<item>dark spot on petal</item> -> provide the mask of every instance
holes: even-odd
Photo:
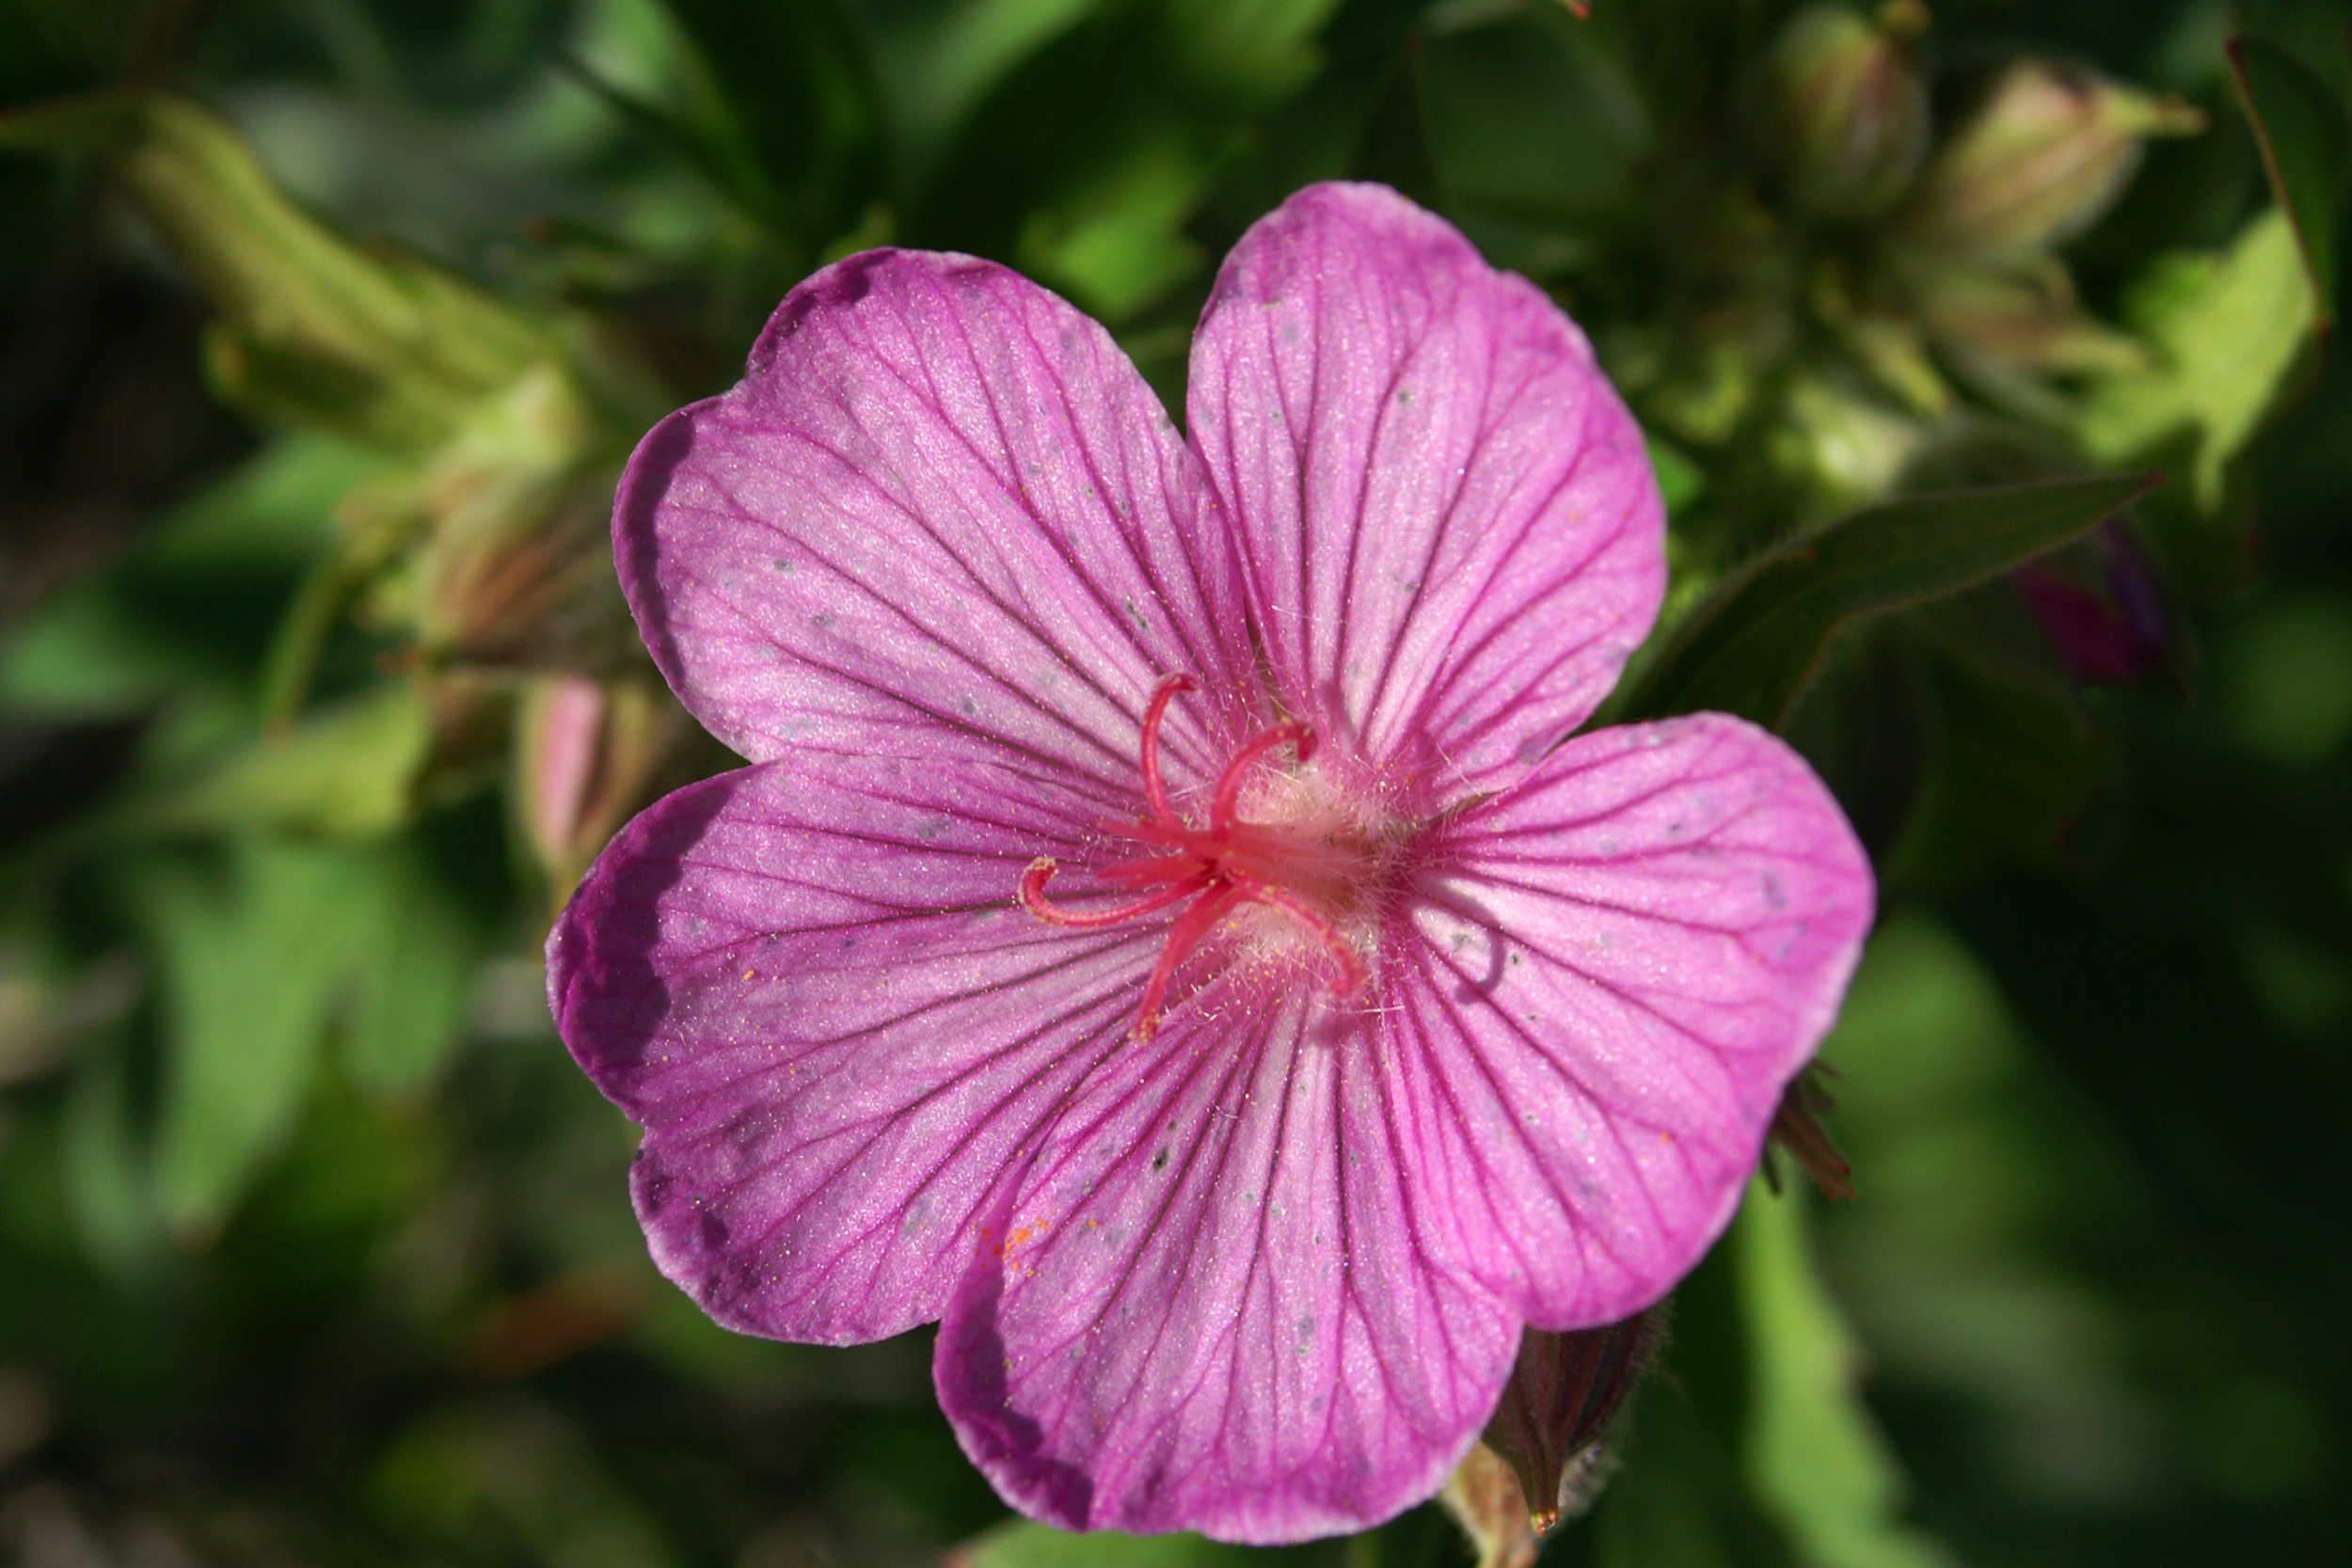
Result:
[[[1170,1161],[1170,1149],[1166,1146],[1162,1146],[1154,1154],[1152,1164],[1152,1168],[1155,1173],[1165,1170]]]
[[[797,570],[796,562],[784,559],[776,559],[771,562],[772,568],[780,573],[790,575]]]

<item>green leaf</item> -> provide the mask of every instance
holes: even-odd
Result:
[[[355,1086],[377,1098],[411,1098],[427,1085],[455,1042],[484,933],[443,890],[412,846],[401,844],[358,850],[247,838],[234,842],[225,877],[206,877],[190,862],[157,863],[131,879],[130,890],[151,929],[164,974],[167,1063],[154,1172],[157,1207],[182,1238],[201,1240],[216,1229],[259,1165],[290,1136],[300,1116],[330,1023],[342,1022],[342,1062]]]
[[[407,681],[394,681],[358,698],[319,712],[288,734],[263,734],[222,760],[184,790],[156,805],[152,825],[168,828],[269,831],[310,838],[351,841],[374,839],[404,826],[414,815],[414,786],[431,753],[433,734],[430,705],[422,693]]]
[[[1178,1534],[1137,1537],[1107,1532],[1074,1534],[1028,1521],[1016,1521],[991,1530],[959,1549],[949,1560],[952,1568],[1245,1568],[1248,1564],[1279,1560],[1277,1555],[1216,1543],[1195,1535]]]
[[[773,228],[788,228],[798,217],[748,145],[743,128],[722,107],[697,117],[672,109],[609,80],[577,56],[561,56],[556,64],[650,141],[671,150],[700,173],[748,215]]]
[[[1338,8],[1338,0],[1167,0],[1177,52],[1193,77],[1262,103],[1274,101],[1307,82],[1322,61],[1316,40]]]
[[[357,897],[351,858],[329,851],[248,841],[234,853],[228,885],[218,886],[185,864],[156,868],[133,884],[163,963],[169,1051],[154,1173],[160,1208],[173,1229],[184,1239],[203,1240],[217,1230],[235,1196],[263,1159],[291,1134],[313,1074],[326,1024],[364,926],[367,899]]]
[[[1694,1407],[1696,1402],[1672,1384],[1684,1376],[1678,1366],[1659,1382],[1612,1437],[1612,1449],[1622,1461],[1591,1517],[1561,1526],[1554,1539],[1588,1532],[1593,1537],[1590,1560],[1602,1568],[1794,1568],[1792,1555],[1778,1528],[1749,1495],[1731,1452]]]
[[[1866,1357],[1817,1273],[1798,1196],[1778,1200],[1758,1186],[1752,1189],[1733,1230],[1749,1342],[1750,1398],[1743,1450],[1750,1487],[1785,1528],[1803,1560],[1816,1568],[1946,1568],[1954,1559],[1937,1541],[1897,1522],[1906,1485],[1897,1463],[1857,1394]]]
[[[2281,45],[2256,35],[2233,39],[2227,48],[2278,202],[2291,219],[2315,299],[2315,328],[2326,335],[2334,323],[2335,240],[2342,211],[2348,158],[2352,158],[2352,124],[2347,124],[2345,106],[2329,85]]]
[[[1603,1568],[1799,1568],[1784,1528],[1760,1505],[1742,1473],[1740,1455],[1752,1384],[1744,1310],[1730,1247],[1716,1246],[1677,1288],[1659,1369],[1610,1434],[1609,1449],[1619,1464],[1589,1517],[1563,1525],[1552,1537],[1557,1546],[1573,1546],[1579,1535],[1590,1538],[1589,1560]]]
[[[353,958],[351,1010],[342,1042],[343,1064],[357,1088],[377,1098],[411,1099],[428,1088],[457,1042],[485,938],[472,916],[449,895],[419,856],[405,845],[394,843],[372,853],[360,889],[373,895]]]
[[[1631,203],[1645,214],[1632,173],[1652,136],[1645,107],[1616,60],[1592,41],[1588,30],[1532,9],[1502,24],[1433,36],[1423,48],[1429,150],[1445,191],[1467,210],[1490,220],[1513,219],[1559,246],[1588,240],[1596,218]]]
[[[152,702],[203,675],[244,676],[245,662],[233,650],[250,644],[287,585],[331,542],[328,515],[342,496],[385,465],[382,455],[307,431],[283,436],[163,516],[113,569],[62,588],[12,627],[0,656],[0,700],[71,711],[111,711]]]
[[[696,133],[724,166],[744,156],[756,164],[755,182],[746,183],[747,171],[726,174],[725,183],[750,194],[755,214],[784,225],[811,247],[848,228],[871,200],[881,195],[883,119],[875,66],[864,29],[834,0],[766,0],[751,6],[733,0],[664,0],[668,9],[695,48],[718,90],[714,122]],[[761,186],[781,198],[781,206],[768,204]]]
[[[469,401],[513,382],[529,365],[554,353],[551,340],[536,324],[455,276],[413,254],[355,244],[302,207],[277,186],[236,130],[208,109],[168,93],[123,91],[93,94],[0,118],[0,145],[107,157],[120,187],[199,282],[220,313],[208,345],[211,369],[224,394],[250,408],[393,447],[422,447],[449,435]]]
[[[2013,595],[1986,594],[1955,599],[1912,621],[1911,693],[1923,723],[1926,768],[1884,868],[1913,890],[1943,890],[1971,885],[2000,865],[2078,865],[2100,820],[2093,804],[2119,767],[2115,738],[2091,721],[2074,684],[2046,651],[2046,640]],[[2044,640],[2036,650],[2051,667],[2038,670],[2011,663],[2000,644],[2003,620],[2022,638]]]
[[[2047,482],[1911,498],[1870,508],[1770,551],[1723,584],[1684,621],[1622,705],[1620,717],[1642,718],[1708,709],[1732,712],[1774,728],[1781,727],[1820,665],[1833,636],[1858,618],[1931,600],[1980,583],[2076,536],[2158,482],[2157,475],[2129,475]]]
[[[1103,0],[944,0],[930,6],[894,8],[898,14],[878,22],[877,57],[911,161],[920,168],[936,152],[951,130],[998,84],[1020,64],[1099,8]]]
[[[145,1128],[137,1117],[121,1031],[109,1031],[109,1037],[83,1048],[91,1059],[75,1074],[64,1109],[59,1153],[64,1197],[79,1241],[91,1256],[119,1274],[135,1275],[164,1245],[163,1227],[151,1180]]]
[[[2224,254],[2165,257],[2141,282],[2126,309],[2136,327],[2155,342],[2165,361],[2156,370],[2116,376],[2096,386],[2087,400],[2078,433],[2089,452],[2104,463],[2133,460],[2185,429],[2200,433],[2193,488],[2199,510],[2211,515],[2223,503],[2225,467],[2249,438],[2292,370],[2314,321],[2314,296],[2292,227],[2276,208],[2254,221]]]
[[[1205,259],[1182,230],[1201,199],[1209,173],[1199,157],[1173,136],[1144,142],[1097,180],[1055,207],[1034,211],[1023,230],[1019,253],[1024,268],[1065,292],[1089,312],[1115,323],[1126,321],[1202,267]]]

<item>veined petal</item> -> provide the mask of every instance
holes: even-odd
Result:
[[[1652,623],[1663,589],[1662,509],[1638,429],[1596,364],[1582,333],[1532,283],[1490,269],[1458,231],[1384,187],[1327,184],[1307,188],[1250,229],[1226,262],[1194,343],[1188,406],[1192,437],[1234,520],[1254,618],[1278,688],[1372,768],[1433,781],[1436,800],[1506,784],[1593,712]]]
[[[1412,920],[1424,946],[1382,999],[1383,1061],[1407,1128],[1406,1159],[1424,1196],[1422,1235],[1433,1254],[1455,1261],[1541,1328],[1569,1330],[1620,1319],[1651,1303],[1686,1272],[1731,1217],[1782,1091],[1829,1028],[1873,915],[1873,885],[1866,856],[1826,789],[1786,744],[1739,719],[1704,714],[1580,736],[1544,762],[1520,789],[1462,815],[1435,849]]]
[[[1455,1465],[1492,1409],[1516,1354],[1519,1322],[1487,1293],[1422,1255],[1417,1180],[1393,1142],[1371,1032],[1313,991],[1217,981],[1136,1053],[1092,1082],[1054,1131],[948,1307],[935,1353],[940,1397],[968,1453],[1016,1508],[1066,1528],[1152,1532],[1184,1528],[1241,1542],[1275,1543],[1364,1528],[1428,1497]]]
[[[1159,933],[1148,926],[1083,932],[1047,927],[1012,907],[1020,868],[1040,850],[1078,846],[1104,806],[1057,782],[967,759],[857,757],[810,752],[712,779],[675,793],[637,818],[604,852],[548,942],[550,1002],[562,1034],[581,1068],[645,1132],[632,1183],[657,1264],[719,1322],[746,1333],[834,1344],[881,1338],[936,1318],[970,1256],[976,1218],[995,1184],[1019,1169],[1087,1072],[1121,1050]]]
[[[1059,298],[993,263],[949,254],[881,250],[823,269],[787,296],[754,350],[742,384],[661,421],[632,456],[615,502],[615,548],[622,579],[649,649],[684,705],[722,740],[756,762],[798,745],[889,748],[889,733],[963,737],[977,756],[1053,760],[1103,780],[1132,780],[1140,706],[1159,674],[1184,671],[1218,694],[1254,690],[1232,553],[1197,467],[1153,393],[1103,329]],[[1198,724],[1181,715],[1168,738],[1179,766],[1197,766]],[[1238,734],[1261,716],[1220,716]]]

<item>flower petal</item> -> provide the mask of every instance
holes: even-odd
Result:
[[[1544,1329],[1575,1329],[1628,1317],[1672,1287],[1729,1221],[1784,1087],[1829,1029],[1872,917],[1873,885],[1867,859],[1827,790],[1786,744],[1736,718],[1707,714],[1581,736],[1547,760],[1520,789],[1462,816],[1435,848],[1413,923],[1422,944],[1382,1000],[1383,1060],[1410,1132],[1405,1157],[1422,1196],[1422,1238]]]
[[[1012,906],[1021,869],[1037,851],[1076,845],[1103,806],[1056,781],[969,760],[874,758],[811,752],[692,784],[643,814],[607,848],[548,940],[549,999],[564,1040],[598,1087],[646,1130],[632,1186],[656,1262],[719,1322],[742,1331],[803,1341],[854,1343],[934,1320],[970,1254],[973,1217],[1092,1067],[1121,1050],[1158,932],[1146,927],[1078,932],[1045,926]]]
[[[1363,1528],[1425,1498],[1442,1483],[1491,1411],[1516,1354],[1518,1322],[1485,1291],[1424,1259],[1416,1243],[1417,1182],[1391,1145],[1370,1035],[1305,987],[1244,990],[1220,978],[1134,1056],[1097,1075],[1054,1131],[946,1314],[935,1354],[940,1398],[966,1450],[1015,1508],[1065,1528],[1152,1532],[1183,1528],[1246,1543],[1277,1543]]]
[[[1323,184],[1304,190],[1250,230],[1226,262],[1194,345],[1188,408],[1193,438],[1237,525],[1254,617],[1279,688],[1372,766],[1432,777],[1441,797],[1504,784],[1593,712],[1652,623],[1663,590],[1662,508],[1639,430],[1597,366],[1582,333],[1532,283],[1491,270],[1454,229],[1381,186]]]
[[[665,419],[637,449],[615,500],[615,556],[646,643],[682,702],[717,736],[754,761],[777,757],[792,743],[863,747],[894,731],[963,736],[977,755],[1054,759],[1104,779],[1134,780],[1136,714],[1160,673],[1188,672],[1212,691],[1239,690],[1251,667],[1226,529],[1209,511],[1198,466],[1148,386],[1102,328],[1061,300],[998,265],[958,255],[882,250],[838,261],[792,290],[766,329],[737,388]],[[1169,744],[1184,763],[1190,727],[1179,715]]]

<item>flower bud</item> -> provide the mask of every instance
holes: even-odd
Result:
[[[574,673],[543,677],[531,686],[516,716],[515,796],[529,843],[560,898],[566,896],[608,838],[643,803],[650,783],[678,739],[681,711],[649,674],[600,683]]]
[[[2158,99],[2106,80],[2089,71],[2027,58],[2008,66],[1939,149],[1908,202],[1899,230],[1905,246],[1948,257],[2019,258],[2048,250],[2089,227],[2105,212],[2137,166],[2145,136],[2192,133],[2202,128],[2202,113],[2175,98]]]
[[[1615,1323],[1568,1333],[1525,1330],[1515,1368],[1482,1439],[1513,1471],[1534,1528],[1539,1532],[1585,1510],[1608,1474],[1604,1438],[1662,1343],[1665,1309],[1661,1304]]]
[[[1930,122],[1926,89],[1915,66],[1910,41],[1927,24],[1927,11],[1919,0],[1890,0],[1872,20],[1842,5],[1820,3],[1800,12],[1783,28],[1768,57],[1753,101],[1752,116],[1766,156],[1775,166],[1780,191],[1788,209],[1804,217],[1834,219],[1867,218],[1894,205],[1916,173],[1927,150]]]
[[[551,364],[536,368],[496,397],[479,402],[454,437],[349,495],[338,511],[355,577],[372,578],[365,609],[375,624],[409,632],[427,662],[610,673],[637,662],[635,636],[612,570],[609,528],[613,468],[607,431],[591,399],[567,369]]]
[[[2128,374],[2147,368],[2147,352],[2137,341],[2100,323],[2078,309],[2073,284],[2061,261],[2043,255],[1995,266],[1922,266],[1906,274],[1915,314],[1940,349],[1954,363],[1983,373],[2044,375]]]
[[[2152,562],[2127,529],[2112,516],[2076,543],[2026,564],[2010,574],[2010,582],[2070,672],[2085,683],[2121,685],[2136,681],[2164,664],[2172,641],[2162,580]]]
[[[1810,1174],[1824,1196],[1833,1199],[1850,1199],[1855,1195],[1851,1169],[1821,1119],[1836,1103],[1820,1081],[1836,1073],[1819,1062],[1811,1063],[1788,1085],[1769,1130],[1770,1144],[1787,1151]],[[1768,1156],[1762,1168],[1774,1192],[1779,1191],[1778,1170]]]

